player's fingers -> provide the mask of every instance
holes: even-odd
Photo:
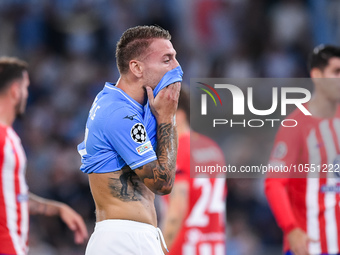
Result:
[[[178,87],[178,82],[177,82],[173,84],[173,89],[172,87],[173,91],[173,92],[176,96]]]
[[[171,91],[171,96],[172,98],[177,100],[179,95],[178,92],[179,82],[176,82],[174,83],[170,85],[169,84],[169,88]]]
[[[171,84],[167,86],[159,92],[160,98],[163,98],[168,100],[173,98],[173,84]]]
[[[77,228],[77,226],[75,222],[71,221],[72,222],[67,223],[68,227],[73,231],[75,231]]]
[[[168,98],[171,99],[169,98],[174,98],[174,84],[169,84],[171,85],[167,86],[167,90]]]
[[[75,230],[79,231],[81,235],[85,237],[85,238],[88,237],[88,233],[85,223],[80,215],[76,215],[78,216],[74,218],[74,223],[73,221],[74,226],[74,230]]]
[[[77,225],[79,229],[80,233],[84,239],[87,238],[88,238],[88,233],[85,223],[81,217],[80,217],[77,223]]]
[[[176,96],[179,97],[181,88],[181,84],[182,83],[178,82],[175,84],[177,85],[176,88],[176,92],[177,92]]]
[[[74,229],[75,231],[76,226],[73,220],[73,217],[69,217],[69,214],[65,213],[62,213],[60,216],[61,218],[67,226],[67,227],[73,231]]]
[[[84,239],[88,237],[88,232],[85,223],[82,218],[79,214],[73,213],[72,215],[68,215],[68,217],[66,217],[64,221],[71,231],[72,230],[75,234],[78,233],[84,238]]]
[[[85,240],[84,236],[79,232],[81,231],[75,231],[74,234],[74,240],[76,244],[80,244],[84,242]]]
[[[175,83],[173,83],[171,89],[171,97],[174,101],[178,101],[178,97],[179,97],[178,91],[179,83],[177,82]]]
[[[151,105],[153,104],[154,100],[153,89],[152,91],[151,87],[147,86],[146,89],[149,102]]]
[[[74,237],[74,242],[77,244],[81,244],[83,241],[80,235],[79,234],[75,234]]]
[[[165,87],[165,88],[168,93],[172,93],[172,92],[174,85],[175,84],[171,84]]]
[[[74,233],[74,237],[75,243],[79,244],[84,242],[88,237],[88,234],[87,229],[84,222],[81,220],[76,220],[74,223],[74,229],[72,229]]]

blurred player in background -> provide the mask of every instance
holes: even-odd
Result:
[[[206,176],[202,178],[190,178],[190,160],[192,165],[204,165],[208,166],[218,164],[224,166],[225,162],[223,153],[216,143],[209,138],[190,130],[190,106],[188,93],[183,89],[180,95],[178,109],[176,115],[176,119],[179,141],[176,178],[172,193],[168,197],[168,209],[164,221],[164,236],[171,255],[225,255],[225,219],[226,178],[208,178],[212,176]],[[192,141],[190,148],[190,134]]]
[[[49,216],[58,215],[74,233],[76,243],[82,243],[88,236],[85,224],[81,216],[68,206],[66,204],[41,198],[29,192],[25,179],[26,165],[26,157],[20,139],[12,128],[12,125],[16,117],[23,114],[25,110],[28,93],[29,79],[26,63],[15,58],[1,57],[0,60],[0,162],[0,254],[5,255],[23,255],[28,253],[28,247],[29,213]]]
[[[305,164],[310,169],[303,178],[267,178],[265,184],[266,195],[275,217],[284,234],[284,254],[304,255],[311,254],[340,254],[340,184],[339,173],[335,173],[337,167],[339,172],[340,155],[340,79],[319,79],[323,78],[340,78],[340,47],[322,45],[315,48],[310,57],[310,74],[314,84],[314,90],[312,98],[306,107],[312,115],[306,116],[298,108],[287,118],[297,120],[299,124],[293,128],[281,127],[278,131],[269,163],[272,165],[301,166]],[[326,165],[326,172],[321,171]]]
[[[171,36],[168,31],[156,26],[138,26],[125,31],[117,45],[116,51],[117,63],[120,74],[117,84],[106,83],[104,88],[97,96],[94,102],[86,124],[85,140],[77,147],[82,159],[81,171],[88,173],[92,195],[96,206],[96,226],[87,246],[86,254],[90,255],[125,254],[144,254],[148,255],[163,254],[160,240],[163,236],[157,226],[157,221],[154,203],[155,194],[163,195],[171,192],[175,176],[177,151],[177,133],[174,118],[177,108],[180,86],[180,82],[173,83],[161,90],[154,99],[153,90],[166,76],[172,81],[172,72],[180,68],[176,58],[176,53],[170,41]],[[154,123],[154,142],[148,131],[145,119],[147,100],[156,119]]]

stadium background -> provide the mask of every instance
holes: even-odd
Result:
[[[124,30],[134,25],[157,24],[169,30],[173,37],[172,41],[178,53],[178,59],[185,73],[184,80],[187,85],[192,77],[231,77],[235,78],[260,77],[308,77],[306,62],[308,52],[319,43],[340,43],[340,2],[336,0],[188,0],[120,0],[0,0],[0,55],[16,56],[29,62],[31,82],[29,99],[26,116],[15,123],[15,128],[21,137],[28,159],[27,178],[31,191],[39,195],[68,203],[84,217],[91,234],[95,219],[93,202],[88,185],[87,176],[79,171],[80,159],[75,146],[83,140],[84,126],[92,100],[106,81],[116,81],[118,77],[114,56],[115,44]],[[227,211],[228,215],[228,232],[227,255],[270,255],[281,254],[281,232],[278,228],[269,209],[263,193],[263,179],[230,179],[228,183]],[[47,255],[62,254],[71,255],[84,254],[85,246],[74,246],[71,232],[56,218],[32,217],[30,228],[30,255]],[[258,145],[259,141],[250,137],[220,138],[225,144],[236,138],[238,145],[226,159],[240,163],[251,162],[253,156],[251,148]],[[271,144],[265,144],[264,151],[269,151]],[[256,155],[266,160],[269,154]]]

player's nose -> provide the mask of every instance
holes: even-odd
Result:
[[[179,63],[176,58],[175,58],[173,62],[172,61],[173,64],[172,69],[177,68],[175,67],[179,66]]]

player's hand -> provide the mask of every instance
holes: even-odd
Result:
[[[294,229],[290,231],[287,235],[288,240],[289,242],[290,248],[294,255],[310,255],[310,253],[308,251],[308,243],[311,242],[316,242],[316,240],[314,240],[310,239],[304,231],[299,228],[294,228]]]
[[[151,87],[146,87],[148,97],[151,110],[155,117],[158,123],[167,123],[172,122],[177,109],[178,104],[178,100],[180,92],[181,84],[179,81],[168,86],[160,91],[154,99],[153,92]]]
[[[65,223],[74,233],[74,240],[76,244],[80,244],[85,242],[84,241],[88,238],[88,232],[84,221],[82,217],[70,207],[69,206],[65,204],[61,204],[59,210],[59,215],[61,218]]]

